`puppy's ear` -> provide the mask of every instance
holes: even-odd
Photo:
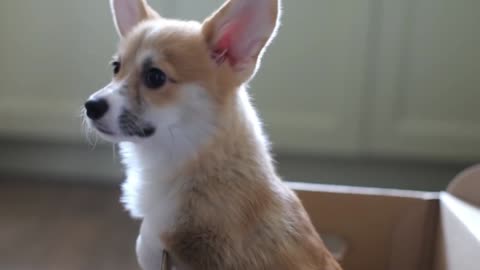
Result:
[[[125,36],[139,23],[144,20],[159,18],[159,14],[152,9],[145,0],[110,0],[110,5],[114,19],[115,24],[117,31],[121,37]]]
[[[240,77],[244,81],[249,79],[253,74],[265,48],[273,38],[279,23],[280,4],[280,0],[228,0],[224,5],[203,23],[203,33],[207,41],[213,57],[220,63],[227,62]]]

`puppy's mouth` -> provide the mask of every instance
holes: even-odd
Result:
[[[102,133],[110,136],[114,136],[115,135],[114,132],[113,132],[103,125],[97,122],[94,122],[93,124],[96,130],[97,130]]]
[[[122,133],[127,136],[136,136],[142,138],[147,138],[153,136],[156,130],[154,126],[141,120],[138,116],[134,114],[127,110],[123,110],[122,114],[119,117],[119,127]]]

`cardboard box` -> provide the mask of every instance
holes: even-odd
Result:
[[[289,184],[299,195],[312,220],[329,248],[339,260],[345,270],[480,270],[480,165],[464,172],[454,179],[446,192],[436,193],[369,188],[343,187],[313,184],[293,183]]]

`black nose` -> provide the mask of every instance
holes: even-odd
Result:
[[[85,103],[86,113],[89,118],[93,120],[97,120],[104,116],[107,111],[108,111],[109,107],[107,101],[104,99],[97,99],[95,100],[90,100]]]

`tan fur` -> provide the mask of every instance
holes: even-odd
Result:
[[[279,180],[270,164],[268,154],[247,139],[254,135],[244,123],[245,119],[225,107],[223,120],[230,122],[217,135],[215,139],[188,166],[178,177],[189,177],[191,184],[182,196],[181,217],[177,223],[175,232],[164,233],[160,237],[175,260],[197,269],[302,269],[335,270],[340,268],[323,244],[298,198]]]
[[[217,65],[211,58],[211,44],[214,38],[215,21],[230,7],[226,4],[203,24],[163,19],[151,10],[143,0],[145,20],[123,39],[119,52],[123,67],[115,80],[123,81],[130,76],[129,83],[134,87],[128,87],[132,96],[141,96],[159,107],[176,103],[180,84],[197,84],[206,89],[214,102],[217,128],[211,139],[177,174],[178,178],[189,179],[187,186],[183,187],[179,195],[179,210],[173,231],[161,232],[158,236],[180,269],[211,270],[253,270],[257,269],[296,270],[336,270],[340,268],[322,242],[297,196],[285,186],[277,176],[267,147],[254,140],[255,132],[243,110],[239,108],[237,91],[255,72],[257,63],[240,73],[231,68],[228,62]],[[143,89],[138,75],[143,67],[137,62],[139,54],[153,52],[153,65],[163,70],[172,80],[159,91]],[[272,14],[272,20],[277,21],[278,8],[275,3]],[[159,27],[163,30],[156,32],[152,30]],[[263,45],[269,43],[266,37]],[[260,51],[254,56],[261,57]]]

